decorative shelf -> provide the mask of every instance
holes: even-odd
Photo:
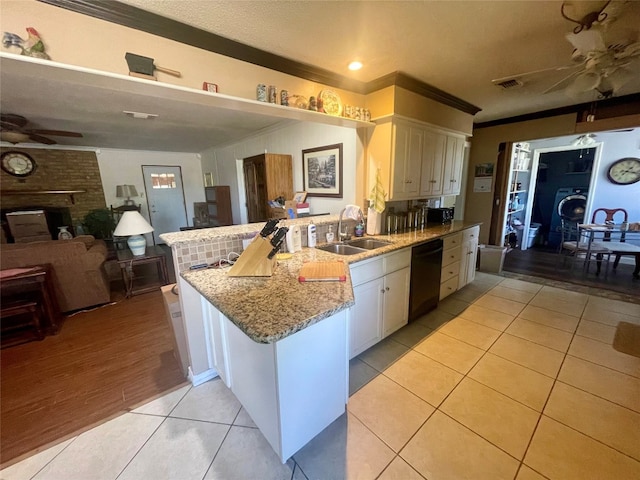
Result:
[[[86,193],[86,190],[4,190],[0,193],[4,196],[31,195],[41,195],[56,194],[69,195],[72,204],[75,204],[75,200],[74,195],[78,193]]]
[[[510,195],[516,194],[525,193],[528,191],[526,190],[515,190],[513,191],[509,191]]]
[[[514,213],[520,212],[524,210],[524,206],[515,210],[511,210],[511,209],[508,210],[508,214],[510,215]]]

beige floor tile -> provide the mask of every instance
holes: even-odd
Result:
[[[467,320],[461,317],[457,317],[442,327],[439,332],[447,335],[485,350],[489,348],[494,341],[500,336],[501,332],[477,323]]]
[[[589,296],[586,294],[575,291],[572,289],[568,289],[560,288],[549,286],[544,286],[539,292],[539,296],[548,297],[568,302],[586,304],[588,300]],[[571,288],[575,288],[572,285]]]
[[[537,423],[540,414],[502,394],[469,378],[464,378],[440,407],[439,410],[444,412],[490,442],[518,459],[522,459]]]
[[[599,304],[596,305],[589,303],[585,309],[582,318],[588,320],[613,326],[617,326],[619,322],[623,321],[636,324],[640,323],[640,317],[635,316],[620,312],[617,312]]]
[[[438,309],[451,314],[457,315],[469,306],[470,303],[453,298],[448,297],[438,303]]]
[[[396,452],[400,450],[425,421],[435,411],[432,406],[381,374],[351,397],[348,404],[348,411],[354,415],[368,428]]]
[[[506,278],[498,285],[512,289],[528,292],[536,293],[543,287],[540,285],[516,279]]]
[[[626,302],[595,296],[590,296],[587,307],[590,309],[592,308],[614,312],[636,317],[640,320],[640,304]]]
[[[498,275],[485,272],[476,271],[474,282],[472,282],[472,285],[475,285],[479,283],[486,284],[493,286],[498,284],[504,280],[504,277]]]
[[[397,331],[387,338],[388,338],[408,347],[412,347],[421,341],[430,334],[432,333],[432,330],[414,322],[412,322]]]
[[[489,351],[494,354],[548,376],[555,378],[559,370],[563,360],[564,354],[560,352],[515,336],[504,333],[492,346]]]
[[[566,480],[599,479],[608,480],[635,479],[640,478],[640,463],[621,453],[543,415],[525,457],[524,463],[549,478]]]
[[[323,480],[328,479],[375,479],[391,461],[395,455],[390,448],[386,445],[359,421],[356,417],[350,414],[344,414],[330,425],[293,456],[295,460],[307,476],[302,478]],[[245,478],[260,479],[259,475]]]
[[[357,358],[361,360],[381,373],[383,371],[409,351],[409,347],[393,340],[392,338],[388,337],[360,354]]]
[[[506,333],[516,336],[561,352],[566,352],[573,336],[571,333],[563,331],[520,318],[518,318],[506,329]]]
[[[479,298],[485,294],[487,290],[474,288],[470,285],[468,285],[452,294],[451,297],[457,300],[465,302],[471,303]]]
[[[413,322],[429,329],[436,330],[457,316],[441,309],[437,308],[436,309],[421,317]]]
[[[573,356],[587,360],[600,365],[608,367],[623,373],[626,373],[635,377],[640,378],[640,358],[616,351],[612,346],[585,337],[575,336],[569,349],[568,353]]]
[[[414,347],[414,350],[435,360],[465,375],[480,358],[484,354],[484,350],[480,349],[449,336],[435,332]]]
[[[519,318],[521,318],[565,331],[571,333],[575,332],[577,326],[579,321],[579,315],[573,316],[531,305],[527,305],[523,311],[519,314]]]
[[[461,317],[497,330],[504,331],[513,320],[515,316],[503,313],[476,305],[472,305],[458,315]]]
[[[529,369],[494,355],[487,353],[469,373],[468,376],[481,383],[495,390],[540,412],[543,408],[553,384],[553,379]]]
[[[383,374],[430,404],[437,407],[462,379],[463,375],[419,353],[411,351],[385,371]]]
[[[516,316],[523,310],[526,305],[526,303],[516,301],[492,295],[490,290],[486,295],[474,302],[474,305],[486,308],[511,315]]]
[[[543,414],[579,431],[621,452],[640,460],[640,414],[558,381],[554,386]]]
[[[550,296],[543,296],[539,294],[531,300],[530,305],[539,307],[556,312],[577,317],[581,316],[584,310],[584,302],[577,301],[563,300],[563,299]]]
[[[517,476],[516,475],[516,480],[546,480],[546,478],[529,467],[523,464],[521,466]]]
[[[595,364],[572,356],[567,356],[558,375],[558,380],[633,410],[640,413],[640,379]]]
[[[408,464],[400,457],[396,457],[380,476],[379,475],[378,480],[424,480],[424,478],[419,474]]]
[[[536,294],[536,292],[531,292],[510,288],[504,285],[505,284],[500,284],[489,291],[488,294],[495,296],[512,300],[523,303],[528,303]]]
[[[607,344],[612,345],[615,335],[616,327],[593,321],[582,319],[575,334],[578,335],[600,341]]]
[[[401,457],[426,478],[433,480],[488,480],[513,479],[518,467],[519,462],[457,422],[438,411],[424,425],[401,452]]]

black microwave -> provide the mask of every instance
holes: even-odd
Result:
[[[427,213],[427,223],[436,224],[442,224],[451,223],[454,218],[454,209],[452,206],[447,208],[428,208]]]

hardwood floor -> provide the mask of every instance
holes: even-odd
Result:
[[[172,334],[166,318],[162,296],[160,290],[124,300],[114,289],[111,297],[121,298],[116,303],[67,317],[59,335],[1,350],[0,355],[1,374],[0,431],[0,465],[5,466],[41,447],[74,435],[186,383],[174,354]]]
[[[595,275],[595,265],[591,264],[589,273],[583,273],[581,260],[576,260],[571,269],[571,260],[560,255],[554,250],[550,250],[543,247],[535,247],[524,251],[517,249],[510,250],[506,255],[503,268],[504,272],[535,276],[557,281],[566,282],[589,288],[594,291],[603,290],[614,292],[632,297],[628,300],[638,304],[640,296],[640,280],[633,278],[632,273],[634,269],[633,265],[620,263],[615,271],[612,269],[613,259],[607,273],[603,264],[601,275]]]

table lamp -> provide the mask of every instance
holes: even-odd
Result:
[[[134,201],[129,198],[138,196],[138,193],[134,185],[117,185],[117,189],[116,196],[119,198],[126,198],[124,205],[134,205]]]
[[[153,228],[138,211],[126,211],[123,214],[113,234],[113,236],[128,237],[127,243],[131,251],[134,256],[141,256],[145,254],[146,248],[146,240],[143,234],[153,232]]]

